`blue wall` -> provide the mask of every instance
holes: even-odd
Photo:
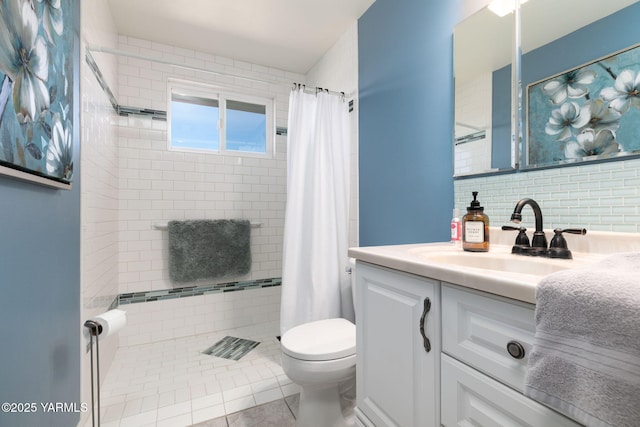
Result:
[[[452,67],[453,29],[462,1],[388,0],[377,0],[360,19],[358,24],[359,84],[359,207],[360,241],[361,246],[437,241],[448,241],[453,203],[453,76]]]
[[[80,194],[79,171],[79,86],[78,61],[76,57],[74,84],[74,182],[72,191],[58,190],[27,182],[0,176],[0,402],[36,403],[37,412],[16,414],[0,412],[0,426],[22,427],[47,426],[69,427],[77,424],[81,415],[77,412],[45,413],[40,403],[59,402],[80,405]]]
[[[36,414],[8,414],[0,412],[0,426],[32,426],[49,425],[70,426],[77,423],[78,414],[45,415],[38,404],[49,402],[79,402],[80,396],[80,308],[79,186],[75,183],[73,191],[55,190],[0,176],[0,264],[1,280],[0,315],[0,402],[36,402],[39,410]]]
[[[640,11],[640,1],[573,32],[568,35],[523,55],[522,60],[522,75],[523,101],[526,102],[526,87],[530,84],[593,61],[637,44],[640,40],[640,26],[637,22]],[[493,119],[492,167],[497,168],[510,167],[510,122],[506,128],[503,119],[510,118],[511,78],[511,65],[494,72],[493,80]],[[526,132],[526,110],[523,114],[523,132]]]

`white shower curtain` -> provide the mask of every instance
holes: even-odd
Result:
[[[322,92],[315,94],[305,93],[303,89],[294,89],[290,95],[288,122],[287,197],[284,232],[281,313],[281,334],[302,323],[336,317],[343,317],[353,321],[354,313],[348,268],[348,225],[350,177],[349,167],[350,139],[348,102],[342,97]]]

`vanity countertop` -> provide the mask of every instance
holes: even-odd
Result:
[[[568,260],[531,257],[511,254],[511,241],[515,237],[513,233],[506,233],[492,229],[492,241],[489,252],[464,252],[460,246],[449,243],[430,243],[361,247],[349,248],[349,256],[365,262],[447,282],[534,304],[537,284],[545,276],[553,272],[570,268],[577,268],[594,263],[612,253],[640,250],[640,239],[637,235],[628,233],[594,233],[574,238],[566,237],[575,259]]]

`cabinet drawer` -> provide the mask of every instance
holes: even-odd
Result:
[[[463,426],[500,427],[579,427],[579,424],[507,387],[471,368],[443,354],[441,367],[442,371],[442,397],[441,424],[445,427]]]
[[[442,344],[444,352],[458,359],[519,391],[523,392],[527,361],[533,343],[535,330],[534,305],[461,288],[456,286],[444,285],[442,289],[442,323],[443,331]],[[507,344],[513,341],[519,343],[524,351],[524,357],[518,359],[510,355],[507,349]]]

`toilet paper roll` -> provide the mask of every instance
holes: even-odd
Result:
[[[102,331],[100,334],[101,339],[109,336],[117,332],[126,325],[126,312],[122,310],[117,309],[113,309],[94,317],[96,318],[92,319],[102,326]]]

